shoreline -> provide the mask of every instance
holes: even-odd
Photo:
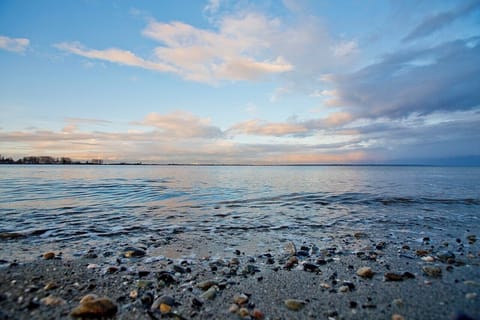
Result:
[[[462,238],[444,238],[441,242],[425,237],[421,243],[400,239],[383,241],[362,231],[337,237],[327,246],[310,243],[285,242],[282,249],[264,247],[263,252],[250,253],[240,251],[222,252],[212,244],[210,255],[175,259],[150,254],[163,249],[144,246],[114,248],[107,250],[100,248],[86,248],[84,256],[76,258],[66,258],[54,251],[48,254],[41,252],[32,262],[3,261],[0,268],[0,319],[67,319],[86,294],[108,297],[116,308],[115,319],[370,319],[478,319],[480,314],[480,255],[478,238],[474,233]],[[199,241],[192,251],[208,248],[208,241]],[[361,268],[370,268],[373,274],[361,274]],[[183,250],[179,241],[177,249]],[[174,240],[170,249],[177,245]]]

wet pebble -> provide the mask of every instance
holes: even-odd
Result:
[[[249,310],[247,308],[243,307],[238,310],[238,315],[243,318],[248,317],[250,314]]]
[[[362,267],[357,270],[357,275],[363,278],[371,278],[375,275],[374,274],[373,270],[369,267]]]
[[[259,320],[264,319],[265,316],[263,312],[260,310],[256,308],[251,312],[251,316],[254,320],[255,319]]]
[[[137,258],[142,257],[146,255],[146,252],[143,250],[138,248],[132,247],[127,247],[123,250],[122,255],[123,257],[128,258]]]
[[[430,262],[428,263],[433,262],[435,261],[435,258],[431,256],[425,256],[420,259],[425,262]]]
[[[289,269],[293,268],[294,266],[298,264],[298,258],[295,256],[291,256],[293,257],[290,257],[286,263],[285,262],[284,268]]]
[[[234,303],[235,304],[231,304],[229,308],[229,312],[232,313],[237,313],[239,310],[240,309],[238,305]]]
[[[303,264],[303,268],[305,271],[312,272],[318,272],[319,270],[319,266],[315,265],[316,264],[306,262],[306,263]]]
[[[401,274],[393,273],[385,273],[384,276],[384,280],[387,281],[403,281],[404,278],[403,277]]]
[[[233,300],[237,305],[241,306],[245,304],[249,301],[249,297],[246,294],[242,293],[240,294],[235,294],[233,298]]]
[[[204,280],[206,281],[202,281],[198,283],[197,282],[197,287],[205,291],[209,289],[209,288],[213,286],[218,285],[218,282],[214,280]]]
[[[160,311],[160,313],[165,314],[169,313],[175,305],[176,303],[174,298],[168,295],[163,295],[155,300],[152,305],[151,308],[152,311]]]
[[[306,301],[297,299],[286,299],[284,302],[285,305],[288,309],[296,311],[301,309],[302,308],[306,305]]]
[[[454,260],[455,258],[455,256],[453,252],[449,251],[444,251],[437,254],[438,261],[439,260],[443,262],[446,263],[451,260]]]
[[[217,294],[218,288],[217,286],[212,286],[207,290],[200,296],[202,299],[213,300]]]
[[[391,320],[404,320],[404,317],[399,314],[393,314],[391,318]]]
[[[423,273],[428,276],[433,277],[441,277],[442,275],[442,270],[440,267],[436,266],[424,266],[422,269]]]
[[[66,302],[64,299],[50,295],[46,297],[41,299],[40,298],[40,302],[45,305],[53,306],[62,305],[66,303]]]
[[[47,252],[43,254],[43,259],[48,260],[54,259],[55,257],[55,253],[53,252]]]
[[[284,249],[285,253],[291,256],[295,256],[297,253],[296,247],[294,243],[292,242],[288,242],[284,247]]]
[[[477,297],[477,293],[473,292],[469,293],[468,293],[465,295],[466,299],[471,300],[475,299]]]
[[[46,284],[43,289],[46,291],[53,290],[59,287],[58,286],[57,284],[53,282],[50,282]]]
[[[102,297],[104,298],[89,299],[88,298],[86,302],[83,298],[83,303],[80,303],[80,305],[73,309],[70,315],[76,318],[94,318],[111,317],[116,314],[118,309],[116,304],[110,299],[106,297]]]

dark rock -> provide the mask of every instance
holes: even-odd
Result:
[[[358,303],[354,301],[350,301],[349,303],[349,307],[352,308],[356,308],[358,305]]]
[[[401,274],[393,273],[385,273],[384,276],[385,281],[403,281],[404,278],[403,277]]]
[[[319,270],[319,266],[315,265],[316,264],[306,262],[306,263],[303,264],[303,267],[305,271],[312,272],[318,272]]]
[[[122,255],[123,257],[128,258],[138,258],[142,257],[146,255],[146,252],[143,250],[138,248],[132,247],[127,247],[123,250]]]

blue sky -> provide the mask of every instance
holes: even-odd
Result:
[[[103,158],[107,161],[135,161],[162,163],[361,163],[480,156],[480,1],[310,1],[306,0],[252,1],[211,0],[207,1],[108,1],[104,0],[64,1],[2,1],[0,8],[0,154],[16,158],[28,155],[68,156],[77,159]]]

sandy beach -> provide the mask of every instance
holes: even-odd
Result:
[[[480,253],[476,234],[470,233],[464,237],[434,241],[426,237],[420,243],[402,239],[381,241],[375,240],[368,233],[358,232],[334,238],[328,247],[318,246],[314,243],[285,242],[280,250],[273,249],[254,254],[238,250],[222,255],[215,246],[208,247],[208,242],[191,239],[199,247],[191,246],[188,250],[208,253],[193,259],[171,259],[166,256],[151,256],[150,252],[157,252],[163,247],[129,246],[114,248],[87,248],[83,257],[65,257],[58,251],[40,252],[29,262],[2,260],[0,271],[0,319],[49,319],[78,318],[152,319],[361,319],[478,319],[480,314]],[[165,250],[181,249],[182,242],[165,243]],[[11,240],[4,237],[2,245],[5,249]],[[89,302],[79,303],[86,295]]]

